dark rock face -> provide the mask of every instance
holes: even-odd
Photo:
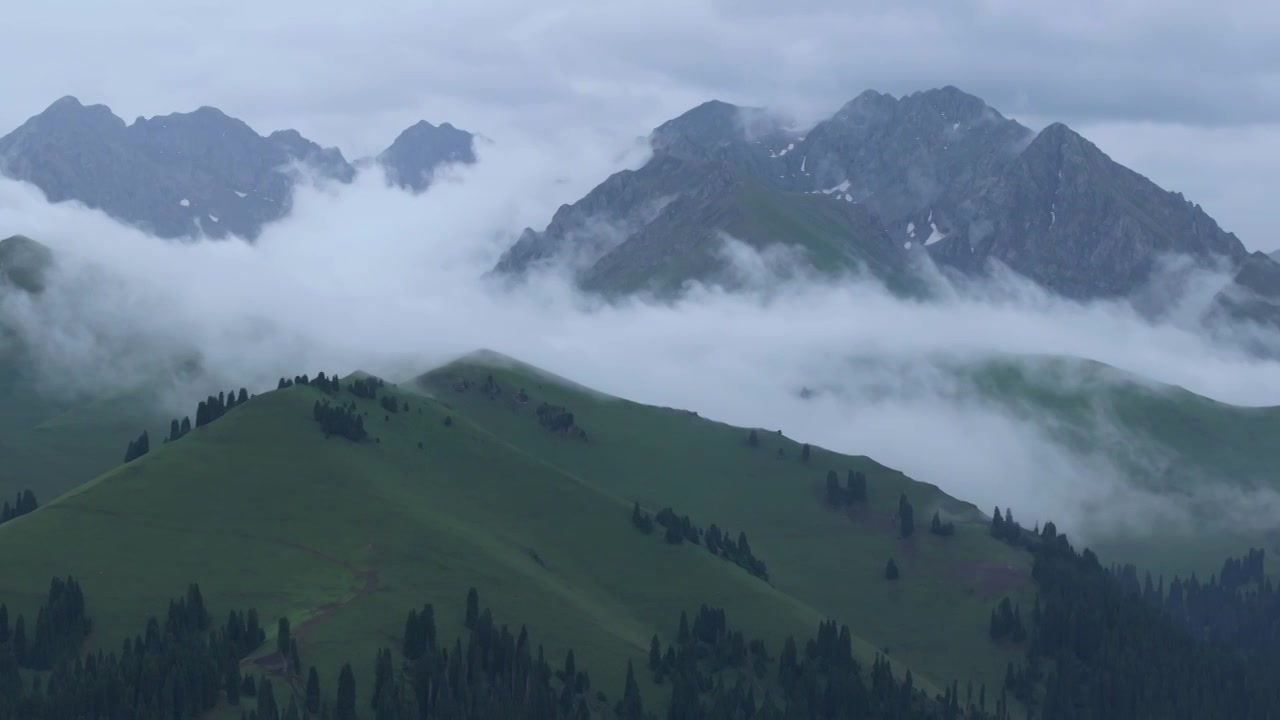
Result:
[[[817,271],[829,273],[867,269],[883,277],[901,276],[905,257],[882,230],[877,219],[863,206],[824,195],[784,192],[723,161],[681,157],[659,152],[641,169],[614,174],[577,203],[560,207],[545,232],[527,229],[494,268],[497,274],[515,274],[550,263],[562,262],[572,269],[581,288],[608,296],[646,291],[661,296],[674,296],[691,280],[735,288],[741,284],[725,257],[727,239],[734,239],[760,251],[779,242],[798,251],[797,260]]]
[[[1243,320],[1280,330],[1280,262],[1261,252],[1253,252],[1241,263],[1231,285],[1223,289],[1214,299],[1209,311],[1211,319],[1233,321]]]
[[[416,193],[426,190],[436,169],[447,164],[471,164],[476,161],[473,135],[447,123],[437,126],[421,121],[402,132],[388,148],[376,158],[385,169],[391,182]]]
[[[129,126],[103,105],[84,106],[74,98],[66,96],[0,140],[0,172],[37,185],[52,202],[75,200],[165,238],[200,235],[256,238],[264,224],[283,217],[291,208],[291,192],[296,179],[289,169],[295,162],[310,166],[323,177],[349,183],[355,172],[336,148],[322,148],[291,129],[262,137],[242,122],[208,106],[191,112],[139,119]]]
[[[723,175],[726,168],[709,163],[692,163],[666,154],[658,154],[640,169],[623,171],[611,176],[574,204],[560,206],[543,232],[526,229],[515,244],[500,258],[495,270],[501,273],[517,273],[554,260],[564,260],[578,267],[589,267],[656,219],[668,203],[679,196],[697,191],[712,180],[718,172]]]
[[[788,130],[784,121],[763,111],[716,101],[705,103],[658,127],[650,137],[655,155],[646,167],[610,177],[578,203],[560,208],[544,233],[528,230],[495,268],[500,272],[520,272],[533,261],[578,252],[592,265],[615,268],[594,280],[584,271],[588,286],[620,274],[615,267],[627,257],[634,273],[664,273],[651,259],[681,256],[674,247],[660,252],[654,245],[689,243],[690,232],[674,225],[679,217],[704,227],[732,225],[730,216],[717,217],[710,206],[699,213],[685,208],[691,202],[715,203],[716,194],[698,189],[708,179],[689,168],[717,166],[766,188],[767,204],[813,193],[857,206],[863,216],[874,218],[899,253],[925,252],[942,265],[977,274],[998,262],[1060,294],[1080,299],[1125,296],[1144,286],[1161,254],[1178,254],[1242,264],[1249,255],[1241,243],[1196,205],[1111,160],[1093,144],[1059,123],[1036,133],[951,86],[897,98],[873,91],[865,92],[804,134]],[[629,245],[643,236],[649,247],[638,260]],[[786,232],[774,239],[787,242]]]
[[[24,236],[16,235],[0,241],[0,286],[9,284],[28,293],[35,294],[42,292],[45,286],[46,276],[54,261],[53,252],[47,247]]]
[[[1130,294],[1147,279],[1161,253],[1181,254],[1208,260],[1217,256],[1241,263],[1249,253],[1235,236],[1222,230],[1210,216],[1178,194],[1164,191],[1144,177],[1116,163],[1084,138],[1060,123],[1047,127],[973,201],[973,211],[968,224],[932,249],[935,259],[973,271],[993,259],[1061,294],[1077,298],[1110,297]]]

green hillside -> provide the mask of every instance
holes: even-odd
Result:
[[[1184,527],[1167,527],[1153,536],[1109,535],[1089,538],[1091,546],[1103,556],[1171,574],[1195,571],[1205,574],[1217,570],[1223,557],[1241,555],[1248,547],[1264,547],[1280,552],[1280,522],[1268,517],[1234,518],[1250,505],[1248,493],[1280,493],[1280,407],[1241,407],[1211,400],[1179,387],[1160,384],[1100,363],[1058,356],[1017,356],[955,371],[969,380],[982,397],[1031,422],[1046,423],[1065,445],[1081,452],[1099,453],[1122,471],[1128,481],[1190,510],[1191,522]]]
[[[987,615],[1005,593],[1028,605],[1028,556],[989,538],[977,510],[862,458],[845,458],[814,448],[809,463],[801,463],[799,444],[762,432],[758,448],[747,447],[747,432],[670,410],[602,397],[525,369],[495,372],[501,396],[457,391],[437,401],[386,386],[399,412],[343,391],[342,402],[355,401],[375,440],[359,443],[324,435],[311,414],[323,392],[301,385],[260,395],[171,444],[153,444],[150,452],[1,527],[0,560],[0,593],[14,613],[33,613],[53,574],[80,579],[95,623],[92,645],[115,649],[192,582],[198,582],[215,619],[233,608],[256,607],[269,627],[283,614],[298,630],[302,662],[320,666],[331,689],[340,663],[350,659],[363,674],[380,646],[397,647],[408,609],[434,603],[443,634],[459,630],[461,600],[473,585],[501,623],[526,624],[553,659],[571,649],[610,697],[620,693],[627,659],[643,665],[652,635],[671,641],[679,614],[705,603],[724,608],[731,621],[777,649],[787,636],[808,637],[827,616],[854,627],[856,652],[869,665],[879,648],[914,671],[918,685],[937,691],[953,679],[998,688],[1010,651],[999,650],[987,637]],[[746,532],[756,556],[768,563],[769,583],[693,544],[670,545],[633,527],[630,516],[636,499],[651,513],[669,504],[699,526]],[[870,504],[864,511],[824,507],[823,480],[827,468],[867,472]],[[587,441],[552,433],[536,423],[534,409],[542,401],[571,403]],[[426,388],[441,387],[464,377],[483,381],[482,366],[457,364],[425,376]],[[903,492],[916,508],[916,535],[899,541],[894,511]],[[930,536],[927,523],[935,507],[959,525],[953,537]],[[892,555],[902,571],[896,583],[883,579],[885,562]],[[516,401],[518,387],[527,387],[528,401]]]
[[[17,339],[11,336],[0,348],[0,498],[7,498],[24,489],[32,489],[41,501],[49,500],[111,469],[120,463],[128,443],[145,429],[158,443],[167,431],[172,414],[164,410],[165,405],[158,387],[144,387],[121,391],[63,393],[53,392],[37,380],[34,362]]]
[[[798,267],[829,278],[855,271],[864,271],[885,282],[892,290],[906,293],[922,289],[907,271],[907,254],[890,239],[874,216],[860,205],[825,194],[782,192],[741,173],[717,166],[721,176],[694,194],[673,199],[656,217],[584,271],[579,282],[584,289],[615,297],[646,290],[662,297],[676,296],[691,281],[718,284],[729,289],[742,287],[744,279],[726,270],[724,238],[726,234],[761,253],[773,248],[784,248],[792,254],[778,271],[789,272]]]
[[[767,429],[758,430],[759,448],[748,447],[746,430],[706,420],[684,410],[646,406],[597,393],[494,354],[481,353],[419,377],[411,386],[430,394],[509,443],[615,495],[655,508],[669,504],[701,523],[748,529],[753,549],[768,562],[771,579],[778,588],[831,617],[850,623],[863,637],[936,682],[963,676],[967,666],[988,680],[1001,672],[1006,660],[993,654],[983,621],[994,602],[1007,593],[1030,602],[1027,555],[990,540],[986,518],[975,508],[864,457],[847,457],[813,447],[809,462],[801,462],[802,443]],[[870,490],[868,508],[851,517],[823,506],[824,483],[827,470],[865,472]],[[536,407],[543,402],[566,407],[588,434],[588,442],[561,442],[536,422]],[[919,531],[906,542],[898,537],[895,513],[902,493],[913,503]],[[924,532],[935,509],[958,525],[955,537],[939,538]],[[891,555],[902,568],[904,581],[894,584],[877,581]],[[490,373],[502,392],[495,395],[481,389]],[[516,398],[521,388],[530,396],[525,403]]]

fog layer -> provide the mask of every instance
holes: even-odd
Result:
[[[400,380],[479,347],[496,350],[599,390],[634,400],[695,410],[705,417],[773,430],[838,451],[867,455],[983,507],[1013,505],[1024,523],[1051,518],[1083,534],[1187,521],[1189,500],[1158,497],[1128,481],[1115,449],[1158,467],[1162,449],[1128,444],[1129,427],[1106,426],[1117,445],[1092,451],[1062,441],[1058,417],[1017,412],[1017,402],[997,401],[974,388],[963,371],[1007,355],[1072,355],[1101,361],[1151,381],[1174,384],[1226,403],[1280,405],[1280,367],[1208,340],[1191,323],[1209,292],[1156,325],[1122,302],[1074,303],[1055,298],[1013,277],[946,289],[935,302],[900,300],[866,277],[820,282],[787,268],[788,253],[768,252],[763,258],[727,237],[725,255],[760,292],[730,294],[714,288],[694,288],[679,302],[662,304],[637,299],[609,306],[574,292],[562,274],[545,273],[516,288],[502,288],[482,277],[525,225],[541,228],[559,205],[576,199],[611,172],[643,163],[644,153],[579,137],[573,143],[551,145],[514,139],[481,149],[478,165],[453,170],[420,197],[388,188],[379,173],[367,171],[351,186],[308,185],[297,190],[293,216],[266,229],[255,246],[236,241],[169,244],[72,204],[49,205],[33,187],[0,179],[0,236],[24,233],[52,247],[59,258],[47,291],[38,301],[11,292],[0,296],[0,316],[32,347],[43,387],[51,393],[131,387],[141,382],[172,386],[175,411],[187,412],[206,386],[270,389],[281,375],[363,369]],[[1269,490],[1209,489],[1234,507],[1274,501]],[[195,383],[174,374],[180,361],[197,361],[204,375]],[[1222,279],[1207,270],[1181,282],[1207,287]],[[1081,376],[1082,392],[1105,393],[1107,383]]]

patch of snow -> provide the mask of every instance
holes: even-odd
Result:
[[[845,201],[849,202],[853,202],[853,199],[851,195],[846,193],[843,197]]]
[[[833,187],[821,191],[825,194],[838,193],[844,193],[850,188],[850,182],[846,180]]]
[[[218,217],[211,214],[208,215],[208,218],[214,222],[218,222],[219,218]]]
[[[235,194],[241,198],[247,197],[247,193],[241,192],[239,191],[235,191]]]
[[[947,237],[937,229],[936,225],[931,222],[930,225],[931,229],[931,233],[928,239],[926,239],[925,244],[927,246],[934,244]]]
[[[802,157],[802,164],[800,169],[801,173],[805,173],[805,169],[807,160],[807,155],[806,155]]]
[[[1052,227],[1056,221],[1056,204],[1051,207],[1050,215],[1051,219],[1050,226]]]
[[[909,222],[907,228],[907,232],[910,237],[915,237],[915,229],[914,222]]]
[[[903,247],[906,249],[910,249],[912,246],[912,242],[908,241],[903,243]]]
[[[787,147],[778,152],[777,157],[781,157],[785,155],[789,152],[794,149],[795,146],[794,143],[789,143]]]
[[[190,206],[190,202],[188,199],[184,198],[179,201],[179,204],[183,207],[188,207]]]
[[[953,124],[953,131],[958,129],[960,123],[957,122]]]
[[[932,222],[932,211],[931,209],[929,213],[928,220],[930,222]]]

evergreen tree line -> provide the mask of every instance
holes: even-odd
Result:
[[[233,703],[239,701],[239,661],[262,642],[261,630],[256,628],[256,614],[249,610],[250,624],[246,626],[243,614],[232,613],[226,627],[212,628],[197,586],[190,586],[186,596],[172,601],[163,625],[154,616],[147,622],[145,634],[124,641],[119,653],[92,652],[82,656],[77,652],[89,626],[78,584],[69,579],[64,582],[55,580],[47,604],[51,631],[60,641],[49,646],[51,669],[32,676],[29,683],[20,673],[14,638],[0,644],[0,720],[167,720],[196,717],[216,707],[233,678],[235,690],[226,694]]]
[[[383,395],[379,400],[381,407],[389,413],[397,413],[401,410],[400,403],[395,398],[389,395]],[[407,410],[407,402],[405,407]]]
[[[284,389],[298,385],[310,386],[329,394],[341,392],[341,385],[337,374],[328,378],[324,372],[319,372],[315,378],[311,378],[306,374],[298,375],[291,379],[282,377],[278,380],[277,390]]]
[[[149,451],[149,439],[148,432],[144,430],[138,438],[129,442],[125,453],[123,462],[126,464],[148,453]]]
[[[657,513],[656,517],[644,512],[637,501],[633,506],[632,523],[635,528],[646,534],[652,534],[655,524],[665,527],[664,540],[671,544],[680,544],[686,541],[705,547],[711,554],[734,563],[752,575],[768,582],[769,576],[765,562],[753,554],[746,533],[741,531],[735,541],[730,531],[723,530],[713,523],[705,533],[691,521],[688,515],[679,516],[668,506]]]
[[[14,502],[12,505],[6,500],[0,508],[0,525],[16,518],[30,513],[34,511],[38,508],[38,504],[35,495],[30,489],[26,489],[16,495]]]
[[[1130,564],[1110,571],[1125,593],[1139,596],[1147,603],[1163,610],[1187,631],[1200,638],[1221,643],[1247,654],[1259,662],[1280,663],[1280,591],[1265,573],[1265,551],[1251,548],[1243,557],[1226,559],[1220,572],[1203,582],[1194,575],[1187,579],[1176,576],[1166,590],[1163,576],[1154,584],[1149,571],[1140,584],[1136,568]]]
[[[868,499],[867,490],[867,479],[865,473],[847,470],[845,486],[841,486],[836,470],[828,470],[826,477],[826,497],[828,504],[837,507],[844,506],[865,505]]]
[[[360,398],[369,399],[376,399],[378,390],[384,386],[384,381],[376,377],[370,376],[365,378],[355,380],[348,384],[348,390],[353,394]],[[336,384],[337,379],[333,380]]]
[[[994,640],[1000,640],[1008,637],[1013,643],[1023,643],[1027,637],[1027,632],[1020,613],[1020,607],[1012,604],[1009,598],[1005,597],[992,611],[989,626],[990,637]],[[1040,611],[1039,603],[1037,598],[1034,612],[1037,616]]]
[[[1002,517],[1000,509],[997,505],[994,510],[990,532],[993,537],[1014,545],[1022,544],[1023,539],[1023,531],[1021,527],[1013,518],[1011,509],[1006,508]]]
[[[327,400],[323,402],[317,400],[313,407],[313,418],[320,426],[326,438],[336,435],[357,442],[364,440],[368,435],[365,429],[362,415],[358,411],[353,401],[350,405],[330,405]]]
[[[575,415],[562,405],[553,405],[542,401],[536,409],[536,415],[540,425],[553,432],[567,432],[575,426]]]
[[[1260,662],[1216,639],[1206,639],[1203,632],[1188,632],[1185,622],[1149,601],[1100,564],[1090,549],[1078,554],[1050,522],[1042,530],[1019,533],[1019,541],[1033,552],[1033,576],[1039,590],[1025,659],[1019,666],[1009,663],[1004,688],[1024,702],[1038,719],[1088,718],[1163,719],[1221,717],[1280,718],[1280,663]],[[1234,573],[1253,578],[1257,560],[1232,566]],[[1001,518],[1007,536],[1010,523],[1007,514]]]
[[[932,517],[930,525],[930,533],[941,536],[950,536],[955,534],[955,526],[953,521],[942,522],[939,511],[935,511]]]
[[[0,654],[7,654],[16,667],[45,671],[58,662],[74,655],[93,627],[87,615],[83,593],[78,582],[69,576],[66,580],[55,578],[51,581],[50,588],[38,611],[34,628],[29,632],[25,617],[19,613],[11,630],[9,623],[9,613],[6,605],[0,603]]]
[[[205,400],[198,403],[194,427],[201,427],[220,418],[231,409],[248,401],[250,397],[246,388],[242,387],[238,391],[220,392],[217,396],[209,395]],[[129,442],[123,462],[127,463],[148,453],[150,449],[149,433],[145,430],[138,438]],[[177,441],[192,431],[193,425],[189,416],[184,416],[181,421],[175,418],[171,420],[169,431],[162,442],[166,443]]]
[[[895,679],[890,664],[878,655],[867,674],[854,657],[851,631],[833,621],[820,623],[816,635],[805,642],[802,652],[794,637],[788,638],[776,659],[770,656],[762,640],[747,640],[742,632],[729,627],[723,609],[702,606],[691,624],[686,613],[681,615],[675,643],[665,648],[656,635],[651,639],[648,668],[654,683],[671,686],[668,720],[806,719],[811,720],[911,719],[1008,718],[1006,701],[995,702],[994,714],[986,712],[985,687],[975,701],[971,688],[964,702],[955,683],[941,696],[932,698],[915,688],[910,672],[900,681]],[[642,717],[638,713],[621,717]]]
[[[405,625],[402,666],[397,668],[390,649],[384,649],[376,656],[368,709],[356,708],[354,675],[349,664],[343,667],[333,712],[321,703],[318,717],[351,720],[358,716],[380,720],[421,720],[429,718],[450,718],[456,720],[537,720],[582,719],[607,716],[607,695],[593,688],[589,674],[577,666],[573,651],[568,651],[562,668],[556,669],[547,661],[542,646],[535,647],[524,626],[515,634],[507,625],[497,625],[490,610],[482,607],[474,587],[468,594],[464,618],[465,636],[456,639],[451,647],[437,639],[434,609],[430,605],[410,612]],[[632,675],[628,686],[638,703],[638,691]],[[266,720],[260,713],[247,716],[252,720]],[[640,714],[622,716],[639,720]],[[312,696],[309,679],[307,697]]]

